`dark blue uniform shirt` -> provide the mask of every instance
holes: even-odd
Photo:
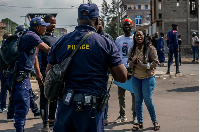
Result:
[[[43,42],[40,38],[36,32],[32,31],[28,31],[22,38],[20,44],[20,51],[22,52],[26,51],[25,52],[31,61],[32,65],[34,65],[35,60],[36,48],[39,44]],[[19,57],[18,62],[18,69],[21,70],[27,71],[31,71],[33,70],[31,65],[29,61],[26,58],[24,54],[23,54]],[[35,49],[31,51],[33,53],[30,53],[31,48],[32,49]]]
[[[45,52],[41,50],[39,50],[38,58],[40,66],[40,68],[44,69],[45,71],[46,69],[46,67],[48,63],[47,58],[48,53]],[[50,47],[57,41],[57,37],[55,35],[51,36],[51,34],[46,32],[44,36],[41,37],[41,38],[43,41],[45,43]]]
[[[106,93],[108,76],[107,73],[108,67],[114,67],[122,64],[120,56],[117,48],[113,42],[105,37],[98,34],[99,33],[94,33],[85,40],[81,47],[77,52],[72,59],[71,63],[64,79],[66,83],[66,90],[71,89],[75,90],[75,93],[84,93],[101,96],[101,95]],[[93,27],[85,25],[78,25],[74,31],[66,35],[61,38],[52,46],[48,56],[48,60],[49,64],[53,65],[57,63],[61,63],[64,59],[70,55],[77,45],[82,38],[87,32],[92,31],[97,32]]]
[[[178,46],[177,34],[177,31],[172,29],[172,30],[169,31],[167,35],[169,41],[169,45],[172,44],[176,47],[174,48],[178,48],[179,44]]]

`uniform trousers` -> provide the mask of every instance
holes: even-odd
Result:
[[[169,69],[173,59],[173,54],[175,58],[175,64],[178,69],[179,65],[178,58],[178,53],[176,48],[175,48],[174,44],[170,44],[169,47],[169,52],[168,63],[168,67]]]
[[[165,52],[163,51],[158,51],[160,50],[157,51],[159,63],[161,63],[165,62]]]
[[[77,102],[71,102],[70,105],[66,105],[64,104],[62,99],[58,101],[58,105],[56,117],[55,125],[53,129],[54,132],[104,132],[104,121],[103,123],[104,115],[104,111],[98,110],[99,111],[93,110],[91,112],[92,107],[90,106],[82,106],[82,111],[76,111],[77,106]],[[91,116],[94,116],[94,118],[91,118]]]
[[[16,83],[14,88],[13,95],[13,100],[15,111],[14,110],[15,114],[14,117],[15,121],[14,125],[16,129],[16,132],[23,132],[24,126],[25,126],[26,116],[29,110],[30,106],[30,93],[31,87],[30,78],[27,76],[25,79],[18,83]]]

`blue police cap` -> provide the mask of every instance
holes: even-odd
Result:
[[[30,22],[30,27],[33,27],[41,25],[44,26],[48,26],[51,24],[49,23],[45,23],[45,21],[40,17],[37,17],[33,18]]]
[[[81,19],[86,19],[86,20],[94,18],[98,18],[99,16],[99,10],[96,4],[89,3],[87,4],[81,4],[78,9],[78,18]],[[88,13],[87,17],[86,15],[82,15],[82,11],[84,11],[88,12]]]

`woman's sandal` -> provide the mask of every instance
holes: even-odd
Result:
[[[160,124],[159,126],[158,122],[155,122],[153,123],[154,127],[155,132],[156,131],[160,129]]]
[[[132,131],[137,131],[143,129],[143,123],[135,123],[133,126]]]

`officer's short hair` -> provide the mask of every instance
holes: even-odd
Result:
[[[56,17],[52,16],[54,15],[48,14],[44,17],[44,21],[47,22],[51,21],[49,20]]]
[[[163,37],[164,37],[164,33],[160,33],[160,36]]]

